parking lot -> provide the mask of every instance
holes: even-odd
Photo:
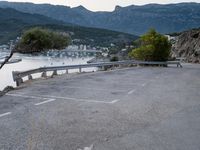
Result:
[[[134,150],[132,149],[141,150],[195,150],[200,149],[200,76],[200,65],[185,64],[182,68],[170,67],[166,68],[158,67],[136,67],[110,71],[57,76],[56,78],[40,80],[26,83],[17,89],[8,93],[4,96],[0,98],[0,149],[5,150],[9,149],[22,150]]]

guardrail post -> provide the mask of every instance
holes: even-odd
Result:
[[[105,66],[102,66],[102,70],[105,71]]]
[[[177,67],[183,68],[182,67],[182,66],[180,62],[178,64],[177,62]]]
[[[112,71],[115,67],[114,63],[111,67],[111,69]]]
[[[66,73],[67,75],[69,73],[67,68]]]
[[[81,69],[83,68],[79,67],[79,73],[81,73]]]
[[[16,86],[21,86],[19,85],[23,83],[23,79],[22,78],[18,78],[17,80],[16,78]]]
[[[57,72],[57,70],[54,70],[52,76],[54,76],[58,75]]]
[[[47,76],[47,75],[46,71],[42,73],[41,77],[46,78]]]
[[[28,75],[28,80],[33,80],[33,79],[32,75]]]

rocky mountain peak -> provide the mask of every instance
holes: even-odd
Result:
[[[74,10],[81,11],[90,11],[84,7],[85,6],[80,5],[76,7],[71,8]]]

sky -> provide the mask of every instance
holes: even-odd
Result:
[[[63,5],[67,6],[74,7],[81,5],[85,7],[90,10],[95,11],[113,11],[116,5],[122,6],[135,5],[142,5],[152,3],[165,4],[172,3],[189,2],[196,2],[200,3],[200,0],[9,0],[7,1],[24,2],[42,3],[48,3],[56,5]]]

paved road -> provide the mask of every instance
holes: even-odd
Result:
[[[132,68],[115,71],[91,73],[75,75],[71,76],[67,75],[57,77],[52,79],[36,81],[31,83],[27,83],[23,88],[10,92],[6,95],[0,98],[0,149],[3,150],[200,150],[200,65],[193,65],[185,64],[183,68],[177,68],[173,67],[165,68],[154,68],[150,67],[144,68]]]

